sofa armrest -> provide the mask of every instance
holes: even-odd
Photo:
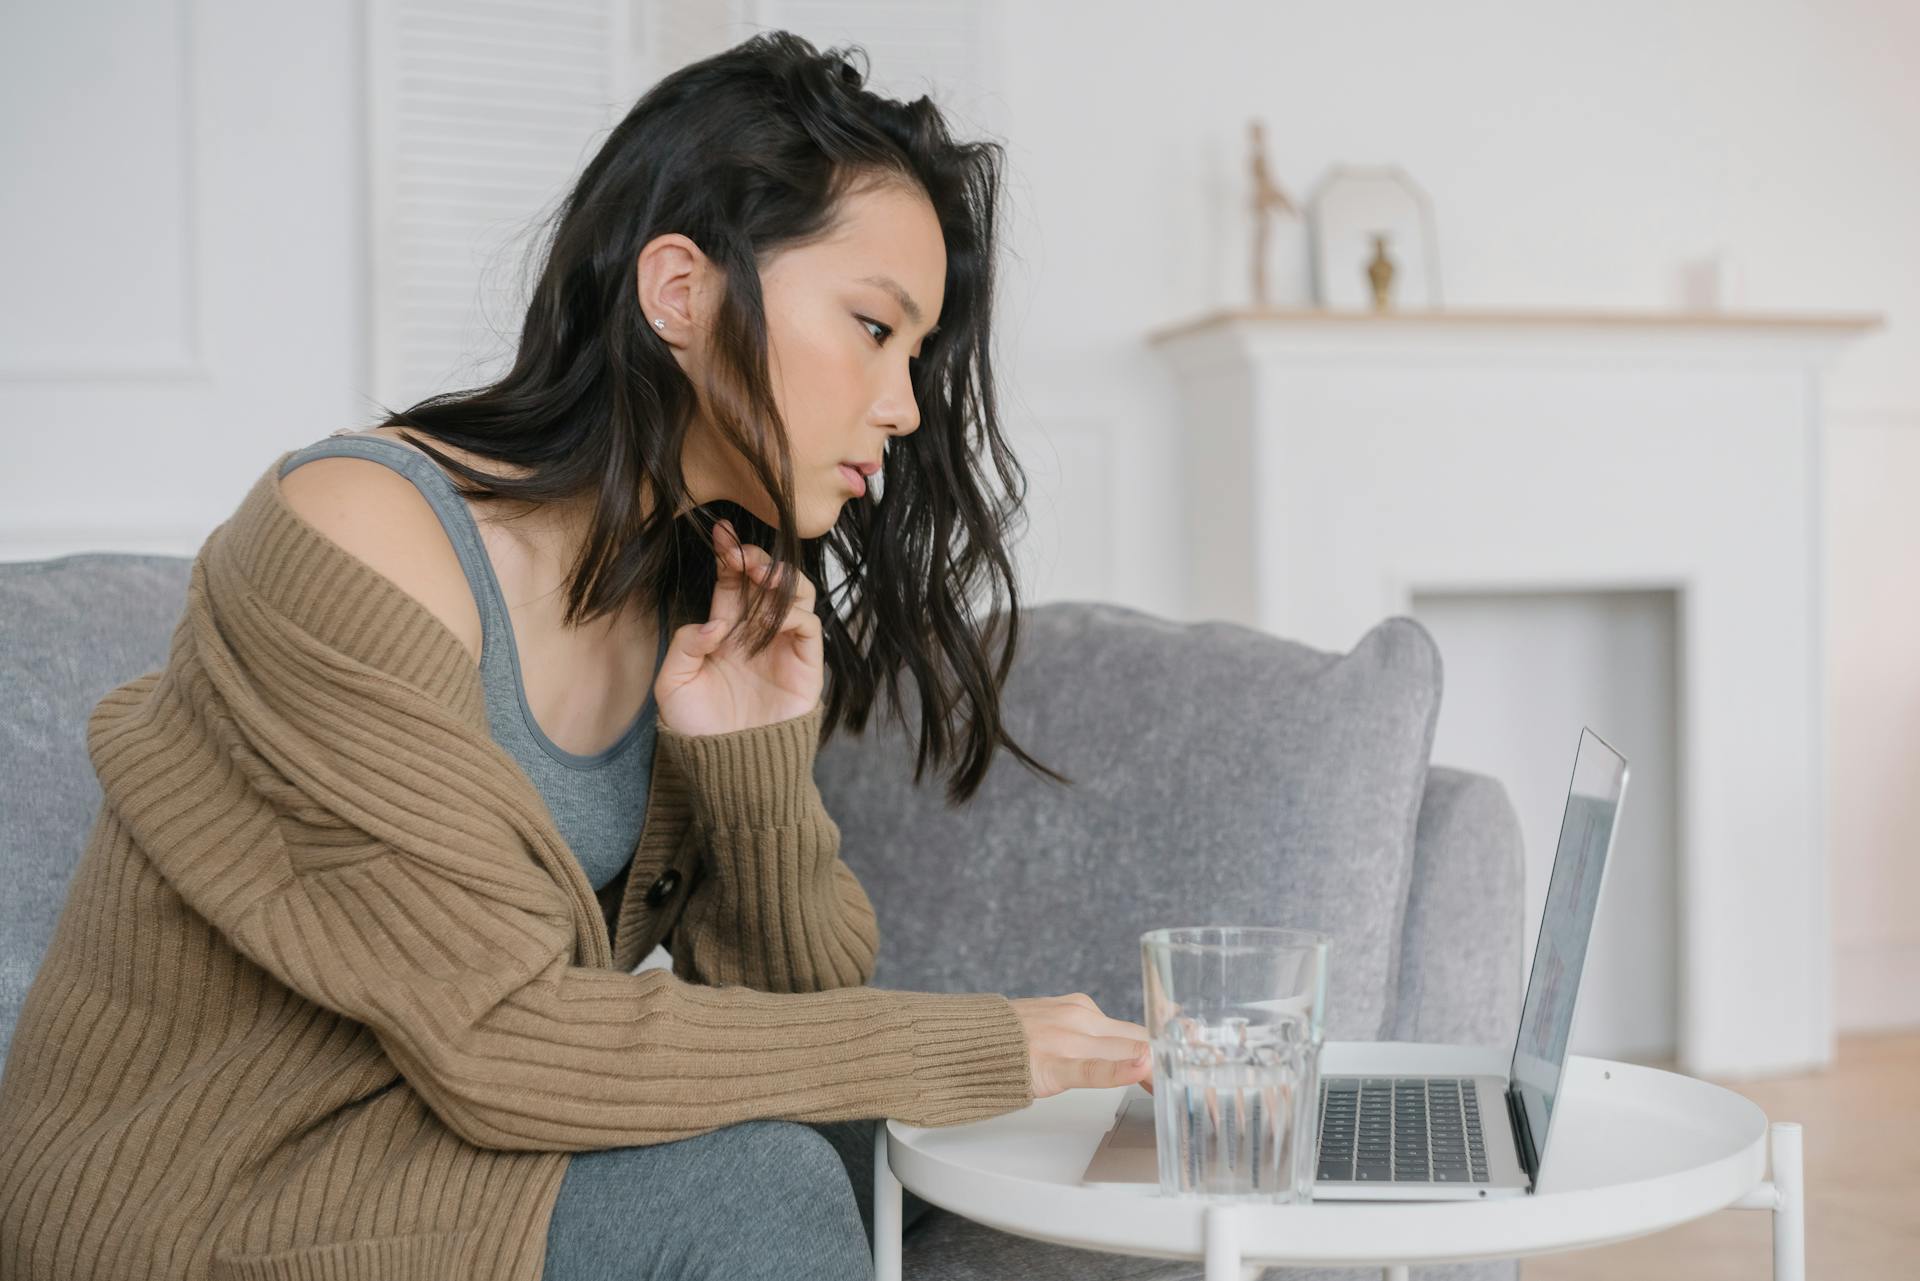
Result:
[[[1492,777],[1434,765],[1429,769],[1417,826],[1412,884],[1403,929],[1397,1010],[1392,1040],[1511,1046],[1517,1028],[1522,996],[1521,964],[1524,947],[1524,848],[1518,817],[1503,785]]]

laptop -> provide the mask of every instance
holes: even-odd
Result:
[[[1535,1191],[1546,1154],[1582,972],[1628,776],[1628,762],[1589,728],[1582,729],[1515,1044],[1506,1075],[1429,1074],[1417,1070],[1419,1046],[1407,1047],[1414,1064],[1407,1070],[1375,1075],[1329,1075],[1321,1081],[1315,1200],[1451,1201],[1524,1195]],[[1159,1185],[1153,1094],[1131,1085],[1083,1176],[1083,1184],[1144,1190],[1140,1185]]]

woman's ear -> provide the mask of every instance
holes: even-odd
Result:
[[[666,233],[654,238],[643,248],[636,261],[636,286],[639,305],[649,327],[672,347],[681,348],[694,342],[696,334],[709,328],[713,268],[711,262],[691,239],[679,233]]]
[[[666,345],[686,377],[696,386],[703,385],[712,317],[721,300],[724,279],[717,268],[690,238],[678,233],[666,233],[651,240],[636,259],[636,290],[645,325]]]
[[[639,311],[667,345],[685,341],[685,331],[693,322],[689,298],[693,265],[692,242],[680,234],[667,234],[650,239],[637,258],[634,282],[639,293]]]

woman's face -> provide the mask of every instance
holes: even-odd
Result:
[[[841,464],[878,464],[891,437],[912,432],[920,425],[908,361],[917,358],[942,309],[947,255],[937,217],[925,195],[890,184],[848,195],[839,229],[829,238],[782,252],[763,265],[761,283],[768,327],[770,383],[787,430],[794,471],[795,508],[802,538],[817,538],[834,527],[842,505],[858,493]],[[640,257],[640,299],[650,326],[656,316],[668,322],[654,331],[666,339],[697,387],[705,354],[703,338],[722,283],[716,270],[686,237],[667,235],[651,241]],[[696,504],[728,498],[773,525],[773,506],[741,456],[703,421],[689,434],[681,466]]]

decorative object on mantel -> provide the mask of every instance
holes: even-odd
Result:
[[[1299,210],[1289,196],[1273,181],[1266,162],[1263,122],[1255,118],[1250,123],[1251,210],[1254,228],[1252,263],[1253,268],[1251,298],[1254,306],[1267,306],[1276,301],[1269,296],[1267,274],[1269,213],[1292,215],[1297,222]],[[1284,243],[1298,251],[1298,238],[1288,237]]]
[[[1368,262],[1367,272],[1372,292],[1373,304],[1376,311],[1387,311],[1391,304],[1391,290],[1395,272],[1394,262],[1386,253],[1387,233],[1371,233],[1374,249],[1373,258]]]
[[[1707,312],[1742,307],[1746,300],[1745,277],[1740,263],[1725,248],[1717,248],[1712,253],[1682,262],[1679,272],[1679,302],[1686,309]]]
[[[1319,182],[1308,202],[1308,221],[1313,242],[1314,298],[1326,310],[1362,310],[1441,309],[1438,256],[1431,205],[1426,193],[1398,166],[1336,166]]]

